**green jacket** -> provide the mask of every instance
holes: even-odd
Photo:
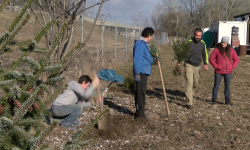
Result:
[[[190,50],[191,48],[190,55],[186,58],[185,63],[187,63],[195,67],[196,67],[200,66],[202,58],[204,63],[204,64],[208,64],[208,56],[205,42],[202,40],[196,43],[193,38],[189,40],[188,39],[187,44],[190,44]]]

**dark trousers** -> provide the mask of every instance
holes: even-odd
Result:
[[[140,74],[141,81],[139,82],[136,81],[136,85],[135,100],[135,106],[136,108],[135,117],[144,117],[145,115],[145,101],[146,91],[147,83],[148,75],[144,74]]]
[[[214,85],[213,90],[212,97],[215,101],[217,99],[218,91],[219,87],[222,77],[224,77],[224,88],[225,86],[224,93],[226,102],[228,100],[230,100],[230,85],[232,74],[226,74],[224,75],[215,73],[214,76]]]

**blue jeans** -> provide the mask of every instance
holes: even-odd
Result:
[[[58,106],[53,104],[51,109],[53,114],[53,117],[60,118],[64,120],[60,124],[66,127],[69,128],[74,124],[75,125],[79,125],[81,122],[77,119],[84,109],[84,108],[88,107],[92,105],[91,101],[87,101],[89,102],[78,102],[77,104],[67,105]]]
[[[225,88],[224,90],[225,100],[230,100],[230,85],[232,74],[226,74],[224,75],[215,73],[214,78],[214,84],[212,96],[215,101],[217,98],[219,86],[221,81],[222,77],[224,77],[224,88]]]

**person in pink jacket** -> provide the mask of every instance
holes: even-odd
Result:
[[[214,81],[214,85],[212,95],[212,104],[216,104],[217,94],[218,96],[218,91],[220,83],[222,76],[224,79],[224,84],[225,88],[224,90],[225,100],[225,104],[233,106],[232,105],[232,103],[230,101],[230,85],[232,74],[233,69],[235,69],[239,62],[238,56],[237,55],[235,51],[231,46],[229,43],[230,39],[228,36],[224,36],[221,40],[221,43],[218,43],[217,47],[215,48],[210,56],[209,61],[211,65],[215,68]]]

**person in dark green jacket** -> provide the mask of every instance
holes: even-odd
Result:
[[[202,59],[203,59],[204,67],[205,70],[208,70],[208,56],[205,43],[202,39],[201,41],[202,33],[202,32],[201,28],[196,28],[194,32],[194,37],[189,40],[187,44],[190,46],[190,54],[185,60],[184,66],[185,68],[185,77],[186,81],[185,94],[187,99],[187,103],[186,105],[187,109],[191,109],[191,108],[193,104],[193,96],[196,88],[198,84],[199,78],[199,72],[201,64]],[[179,61],[176,65],[180,65]]]

